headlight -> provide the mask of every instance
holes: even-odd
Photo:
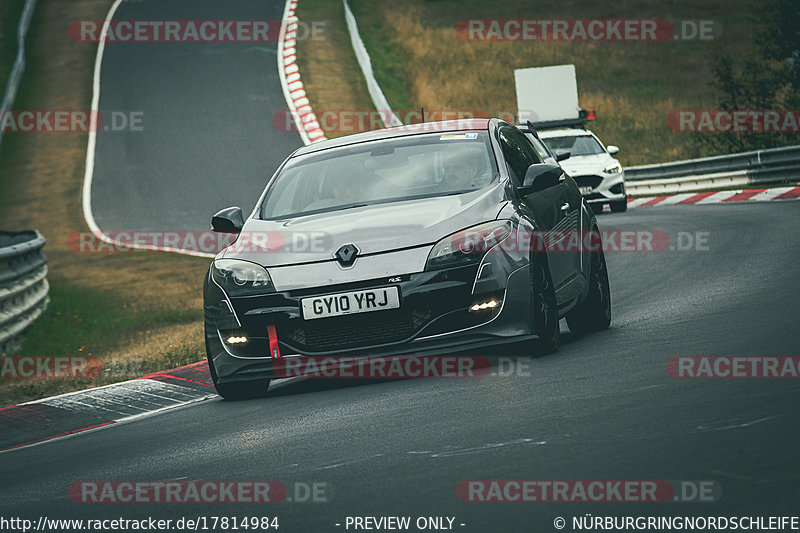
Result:
[[[611,174],[621,173],[623,169],[621,164],[617,161],[605,168],[603,172]]]
[[[478,263],[490,249],[507,237],[511,233],[512,224],[511,220],[499,220],[478,225],[458,232],[442,239],[434,246],[429,255],[426,264],[426,270],[432,270],[462,266]]]
[[[244,296],[274,292],[274,287],[267,271],[260,265],[246,261],[234,259],[218,259],[212,263],[212,276],[215,282],[225,290],[229,296]]]

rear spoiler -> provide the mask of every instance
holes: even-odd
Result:
[[[533,122],[529,120],[525,123],[535,135],[536,130],[564,127],[576,127],[585,129],[585,122],[596,120],[596,114],[595,110],[590,110],[580,109],[578,118],[570,119],[566,119],[551,121],[537,122]]]

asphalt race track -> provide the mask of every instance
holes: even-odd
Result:
[[[603,230],[653,230],[667,233],[675,245],[691,236],[696,245],[658,252],[608,252],[614,318],[610,330],[582,338],[572,337],[562,321],[562,346],[556,354],[541,357],[514,346],[471,355],[493,356],[492,375],[476,379],[342,380],[291,379],[274,382],[268,398],[239,403],[214,399],[54,441],[0,453],[0,517],[84,519],[117,518],[278,517],[281,532],[355,531],[345,526],[347,516],[454,517],[453,530],[468,532],[555,532],[554,520],[579,516],[763,516],[796,514],[800,491],[799,379],[675,379],[667,373],[667,360],[677,356],[800,356],[797,325],[800,314],[800,200],[745,204],[662,206],[599,216]],[[142,131],[98,131],[91,199],[93,217],[102,230],[174,231],[207,229],[211,213],[230,205],[240,205],[247,214],[280,161],[302,144],[298,133],[277,131],[272,118],[286,108],[276,68],[276,43],[108,43],[105,49],[99,112],[109,118],[116,112],[142,113]],[[701,503],[481,503],[460,501],[455,490],[462,480],[669,480],[674,483],[716,482],[718,501]],[[69,490],[78,481],[278,481],[289,489],[288,499],[276,504],[93,504],[72,502]],[[121,3],[116,20],[280,20],[283,1],[134,0]],[[297,501],[302,488],[317,483],[325,492],[315,501]]]
[[[269,398],[244,402],[212,400],[78,436],[0,454],[0,514],[52,518],[131,518],[230,515],[279,517],[282,532],[345,531],[346,516],[451,516],[456,531],[554,531],[554,518],[576,516],[637,515],[769,516],[795,514],[800,493],[799,424],[800,385],[796,379],[674,379],[665,372],[668,358],[681,355],[800,355],[796,325],[800,310],[798,239],[800,235],[800,202],[646,208],[599,218],[603,229],[648,229],[664,231],[675,240],[679,231],[706,235],[708,250],[607,254],[615,315],[610,330],[584,338],[571,337],[562,321],[562,347],[556,354],[532,359],[529,375],[497,375],[473,379],[429,379],[362,382],[295,379],[276,382]],[[722,498],[712,503],[466,503],[455,496],[459,481],[485,479],[548,480],[714,480],[722,490]],[[296,483],[325,483],[327,502],[262,505],[76,504],[68,496],[69,485],[80,480],[275,480],[286,484],[291,498]]]
[[[279,83],[275,42],[107,42],[103,56],[99,109],[105,127],[98,130],[94,174],[91,195],[92,211],[99,227],[105,231],[162,231],[207,230],[212,213],[231,205],[240,205],[248,214],[266,183],[283,159],[302,144],[298,133],[279,131],[272,125],[274,114],[288,109]],[[223,2],[206,0],[174,1],[143,0],[122,2],[113,20],[269,20],[279,22],[283,13],[284,1],[227,0]],[[117,126],[136,120],[136,125],[115,132],[114,117],[120,115],[127,118],[117,120]]]

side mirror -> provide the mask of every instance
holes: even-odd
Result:
[[[217,212],[212,218],[211,225],[211,229],[216,232],[227,233],[240,233],[244,224],[244,219],[242,211],[240,207],[230,207]]]
[[[518,187],[519,195],[524,196],[558,185],[563,175],[563,171],[559,166],[544,164],[533,164],[527,169],[522,187]]]
[[[619,151],[619,147],[614,145],[608,145],[607,147],[607,151],[610,155],[614,155],[618,153]]]
[[[569,150],[561,149],[556,149],[554,152],[555,157],[558,162],[562,161],[569,158],[571,156],[571,152]]]

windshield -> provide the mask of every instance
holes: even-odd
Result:
[[[543,139],[551,150],[562,149],[570,151],[572,156],[580,156],[600,154],[606,152],[601,145],[591,134],[574,136],[553,137]]]
[[[536,138],[533,134],[529,132],[524,133],[531,142],[539,155],[543,160],[553,157],[548,151],[544,144],[540,139]]]
[[[482,188],[491,182],[497,171],[487,132],[459,132],[444,134],[416,135],[399,139],[381,140],[328,150],[290,160],[271,184],[261,208],[261,219],[278,219],[319,212],[332,211],[378,203],[393,202],[414,198],[464,193]]]

